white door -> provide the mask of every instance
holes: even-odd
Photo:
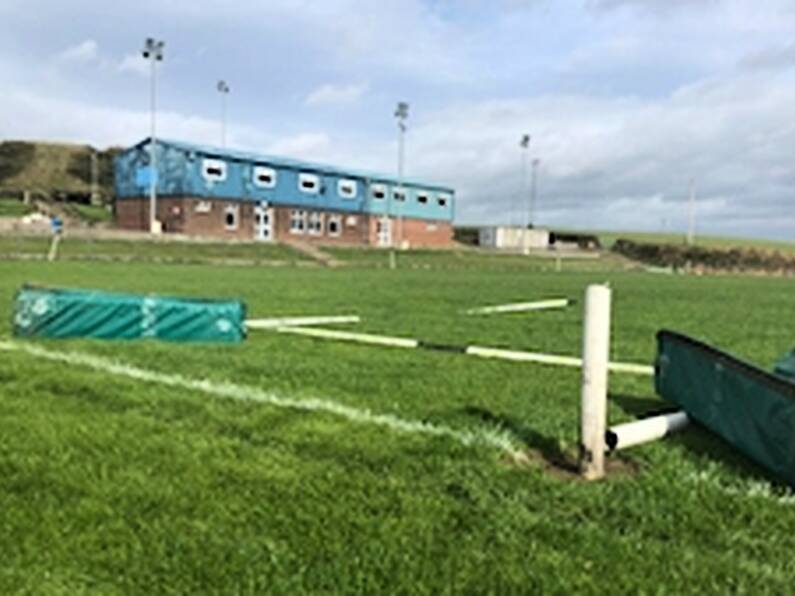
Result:
[[[378,217],[376,226],[377,236],[377,245],[381,247],[387,247],[391,246],[391,220]]]
[[[268,207],[267,203],[263,202],[255,206],[254,215],[255,239],[265,242],[269,242],[273,240],[273,209]]]

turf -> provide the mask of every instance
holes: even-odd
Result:
[[[0,199],[0,217],[22,217],[36,210],[35,208],[22,202],[23,201],[12,199]]]
[[[510,593],[789,592],[794,578],[795,497],[769,481],[764,472],[699,428],[625,454],[623,471],[598,484],[585,484],[548,468],[574,450],[580,375],[572,370],[473,359],[465,356],[349,345],[260,332],[238,347],[170,345],[156,343],[36,342],[49,350],[84,352],[154,371],[248,386],[294,399],[320,398],[355,408],[462,430],[501,428],[530,456],[530,464],[518,465],[497,450],[356,423],[334,415],[234,401],[32,358],[22,353],[0,354],[0,593]],[[360,314],[364,323],[356,329],[425,339],[577,354],[581,338],[581,309],[492,317],[465,317],[460,311],[473,306],[556,296],[580,297],[587,283],[609,281],[615,290],[613,359],[650,363],[657,329],[668,327],[698,336],[767,368],[795,343],[790,314],[795,282],[786,279],[702,278],[609,271],[471,268],[233,268],[135,263],[40,263],[0,262],[0,336],[9,335],[11,297],[22,282],[245,299],[251,316]],[[646,378],[611,377],[611,421],[622,421],[662,407]]]

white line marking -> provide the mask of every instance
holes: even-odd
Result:
[[[497,428],[483,428],[468,430],[459,430],[446,426],[402,418],[389,414],[378,414],[365,409],[359,409],[332,401],[314,398],[300,399],[284,397],[253,387],[225,382],[219,383],[204,379],[195,379],[143,369],[85,353],[52,351],[27,343],[0,341],[0,349],[18,352],[46,360],[85,367],[102,372],[141,381],[186,389],[229,399],[261,403],[277,407],[332,414],[353,422],[385,427],[397,432],[448,438],[466,446],[480,446],[492,448],[505,452],[518,461],[525,457],[515,445],[509,433]]]
[[[410,349],[419,347],[419,342],[414,339],[393,337],[369,334],[345,332],[341,331],[312,328],[299,328],[281,327],[276,330],[281,333],[301,335],[324,339],[332,339],[376,345],[380,345]]]
[[[296,317],[274,318],[257,319],[247,320],[245,323],[247,328],[252,329],[267,330],[282,327],[294,327],[333,324],[352,324],[361,322],[360,317],[356,316],[319,316],[315,317]]]

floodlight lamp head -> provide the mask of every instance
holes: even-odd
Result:
[[[525,149],[529,147],[530,141],[532,136],[528,134],[524,134],[526,135],[523,135],[520,142],[520,146]]]
[[[408,118],[409,106],[408,102],[399,102],[396,109],[395,117],[402,120]]]

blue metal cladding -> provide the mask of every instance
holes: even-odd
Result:
[[[399,182],[393,177],[231,150],[213,148],[166,140],[157,140],[157,187],[159,196],[181,196],[253,201],[267,201],[274,205],[285,205],[323,210],[383,214],[388,207],[390,215],[421,219],[452,221],[454,214],[455,193],[451,188],[408,179],[403,184],[406,196],[405,201],[395,200],[393,194]],[[146,197],[149,193],[146,172],[149,166],[149,138],[119,154],[115,164],[115,190],[118,199]],[[258,166],[275,170],[276,178],[274,188],[266,188],[255,181],[255,170]],[[301,174],[317,175],[320,183],[317,193],[307,193],[299,187]],[[340,196],[339,185],[341,181],[354,182],[356,187],[353,197]],[[384,187],[387,196],[381,200],[373,196],[373,187]],[[207,176],[207,168],[217,167],[225,170],[222,176]]]

